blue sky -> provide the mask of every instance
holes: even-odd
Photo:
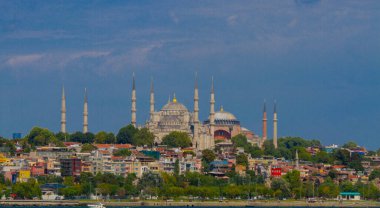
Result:
[[[380,1],[349,1],[286,0],[270,1],[257,1],[0,1],[0,128],[0,136],[11,137],[12,132],[21,132],[25,135],[33,126],[47,127],[55,132],[59,131],[61,87],[65,85],[67,100],[67,127],[70,132],[81,130],[84,88],[88,87],[89,99],[89,128],[93,133],[102,130],[117,132],[120,127],[130,123],[130,100],[132,73],[136,73],[138,121],[141,125],[149,116],[149,79],[154,77],[157,110],[167,102],[169,94],[176,93],[178,100],[192,110],[194,72],[198,71],[200,91],[200,116],[203,120],[207,118],[209,107],[210,76],[215,76],[216,106],[223,105],[225,110],[234,113],[244,126],[261,135],[262,100],[267,99],[270,120],[273,100],[278,101],[279,136],[299,136],[310,139],[320,139],[324,144],[341,143],[353,140],[372,149],[380,148],[379,128],[380,110]]]

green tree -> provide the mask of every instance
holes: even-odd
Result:
[[[178,177],[180,173],[179,159],[177,159],[174,166],[174,175]]]
[[[376,156],[377,152],[370,150],[369,150],[366,156]]]
[[[87,143],[86,143],[84,144],[83,144],[81,148],[81,152],[91,152],[97,149],[97,147],[91,144]]]
[[[353,149],[359,146],[353,141],[350,141],[346,143],[342,146],[342,148]]]
[[[231,140],[235,147],[240,147],[244,148],[245,153],[250,154],[251,154],[252,157],[261,157],[264,153],[265,152],[255,145],[252,145],[252,144],[248,142],[248,140],[246,136],[242,134],[237,134],[239,135],[233,136]]]
[[[336,198],[338,196],[339,192],[339,187],[330,179],[332,178],[327,178],[327,180],[320,185],[318,189],[318,193],[320,197],[332,198]]]
[[[271,184],[271,188],[273,191],[274,198],[275,197],[289,197],[291,194],[290,185],[287,181],[282,178],[273,178]]]
[[[174,131],[163,137],[162,143],[163,145],[167,145],[169,147],[183,147],[181,148],[189,147],[192,145],[191,140],[189,136],[186,132],[182,132]]]
[[[4,152],[5,151],[6,151],[12,156],[14,156],[16,151],[16,147],[14,143],[14,142],[4,138],[0,138],[0,147],[5,148]]]
[[[68,177],[64,177],[64,182],[62,183],[66,186],[74,186],[75,180],[75,178],[71,176],[66,176]]]
[[[93,141],[98,144],[105,144],[105,142],[107,138],[107,132],[103,131],[98,132],[95,136],[95,140]]]
[[[118,186],[113,184],[105,183],[99,183],[101,184],[97,184],[97,189],[99,190],[100,194],[107,196],[108,195],[115,195],[118,189]]]
[[[119,156],[126,157],[131,155],[131,151],[129,149],[123,148],[121,149],[116,150],[113,154],[115,156]]]
[[[239,134],[231,138],[231,140],[235,147],[246,147],[252,144],[248,143],[247,137],[242,134]]]
[[[209,149],[206,149],[202,151],[202,160],[208,163],[209,163],[215,160],[216,156],[214,152],[215,151],[213,151]]]
[[[329,171],[328,176],[332,179],[333,179],[337,178],[338,174],[338,173],[339,172],[334,169],[333,169]]]
[[[301,184],[300,172],[296,170],[292,170],[294,171],[289,171],[284,177],[285,180],[289,183],[289,187],[293,197],[293,199],[296,195],[297,190],[299,193]]]
[[[279,138],[278,143],[279,147],[284,147],[288,149],[292,149],[294,147],[304,147],[304,148],[313,146],[316,147],[322,147],[320,141],[316,140],[306,140],[302,138],[298,137],[287,137],[283,138]]]
[[[81,187],[78,185],[74,186],[70,186],[60,189],[61,195],[62,193],[65,197],[66,198],[71,199],[75,197],[75,196],[79,196],[81,191]]]
[[[138,189],[141,190],[146,190],[150,188],[161,187],[162,187],[163,183],[162,177],[158,174],[150,172],[146,172],[148,173],[144,173],[138,183]]]
[[[36,176],[36,180],[37,180],[39,184],[54,183],[61,183],[63,182],[63,178],[62,177],[51,174],[47,174],[49,175]]]
[[[358,181],[355,185],[356,189],[361,195],[363,198],[369,200],[367,199],[378,200],[380,197],[380,191],[377,187],[377,186],[372,183],[364,184],[362,182]]]
[[[294,157],[292,158],[295,158],[295,150],[297,149],[298,151],[299,159],[305,161],[311,161],[312,159],[311,154],[307,152],[305,148],[303,147],[293,147],[295,148],[291,148],[293,149],[293,153]]]
[[[55,136],[58,140],[63,142],[71,140],[70,139],[70,135],[67,133],[60,132],[56,134],[55,135]]]
[[[312,159],[313,162],[320,163],[325,163],[332,164],[334,160],[334,159],[331,155],[324,151],[321,151],[317,153]]]
[[[210,169],[210,163],[215,160],[216,156],[214,152],[214,151],[207,149],[206,149],[202,151],[202,162],[203,172],[208,172]]]
[[[54,133],[45,128],[37,127],[33,127],[32,129],[26,137],[29,143],[33,145],[40,146],[46,145],[50,143],[58,143],[58,141],[55,136]]]
[[[356,153],[353,153],[351,156],[350,160],[348,164],[349,167],[356,170],[357,171],[362,171],[364,170],[364,166],[363,168],[361,161],[362,163],[363,158],[362,156]]]
[[[93,143],[95,138],[95,135],[94,134],[90,132],[84,133],[78,131],[70,135],[70,140],[74,142],[85,143]]]
[[[241,196],[242,192],[242,190],[239,186],[233,185],[228,185],[230,186],[226,186],[223,190],[223,192],[227,198],[232,199],[234,199],[240,196]]]
[[[340,185],[340,191],[343,192],[354,192],[358,191],[357,188],[358,187],[356,187],[351,183],[353,182],[347,181],[343,181]]]
[[[3,173],[0,173],[0,184],[5,184],[5,178]]]
[[[29,179],[28,182],[17,183],[12,186],[12,193],[17,194],[15,195],[19,198],[26,199],[31,199],[35,197],[41,198],[42,193],[40,188],[38,184],[35,179]]]
[[[148,128],[143,128],[139,130],[134,134],[134,135],[132,140],[134,145],[137,146],[143,146],[145,145],[152,146],[154,142],[154,134],[150,132]]]
[[[126,192],[125,194],[128,195],[132,195],[130,196],[137,195],[139,192],[137,188],[134,184],[134,182],[137,178],[135,174],[133,172],[132,174],[128,174],[126,178],[125,179],[124,188]]]
[[[125,143],[133,144],[133,139],[134,135],[138,132],[138,129],[136,128],[131,124],[121,128],[118,133],[116,137],[116,142],[119,144],[127,144]]]
[[[338,149],[333,152],[333,154],[334,158],[342,164],[347,166],[350,161],[350,155],[349,151],[348,151],[344,149]]]
[[[251,157],[256,158],[260,158],[264,153],[264,151],[260,148],[258,146],[254,145],[253,147],[252,145],[252,149],[251,147],[248,153],[252,154],[251,155]]]
[[[108,133],[104,131],[102,131],[98,132],[95,136],[95,141],[93,142],[100,144],[112,144],[116,142],[116,139],[114,134],[112,133]]]
[[[380,180],[380,168],[375,168],[377,169],[374,169],[371,173],[369,177],[369,181],[370,179],[371,181],[377,178],[379,178]]]
[[[241,153],[242,154],[237,155],[236,160],[236,164],[242,165],[248,168],[248,159],[246,155]]]
[[[91,194],[91,193],[95,193],[96,183],[95,179],[92,173],[86,172],[82,172],[79,177],[80,189],[81,194],[87,195],[87,196]]]
[[[276,150],[275,148],[272,140],[265,140],[263,146],[265,156],[266,155],[274,155],[276,154]]]

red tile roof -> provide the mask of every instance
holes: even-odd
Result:
[[[63,142],[63,143],[66,147],[74,145],[78,145],[81,143],[75,142]]]
[[[134,147],[130,144],[94,144],[94,146],[95,146],[99,149],[107,149],[113,147],[119,149],[126,148],[128,149]]]

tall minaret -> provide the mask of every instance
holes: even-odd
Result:
[[[266,101],[264,101],[263,113],[262,128],[263,128],[262,131],[263,129],[262,136],[262,144],[266,141],[267,137],[267,120],[266,105]]]
[[[210,132],[213,139],[214,137],[214,133],[215,117],[215,108],[214,110],[215,102],[214,85],[214,78],[212,77],[211,93],[210,98]]]
[[[133,76],[132,91],[132,97],[131,102],[132,100],[131,111],[131,123],[135,128],[136,126],[136,95],[135,80],[135,76],[133,72]]]
[[[83,117],[83,133],[87,133],[88,131],[88,104],[87,93],[87,89],[85,88],[84,104]]]
[[[278,148],[277,137],[277,120],[278,122],[277,115],[277,111],[276,100],[274,103],[274,107],[273,122],[273,143],[276,150]]]
[[[151,80],[150,95],[150,120],[153,121],[154,109],[154,90],[153,81],[153,77]]]
[[[198,91],[198,87],[197,72],[195,75],[194,96],[194,106],[193,123],[194,127],[193,144],[196,149],[200,144],[199,139],[199,106],[198,104],[199,100]]]
[[[194,113],[193,122],[195,123],[199,123],[199,104],[198,106],[199,101],[198,90],[198,85],[197,74],[196,72],[195,77],[194,98]]]
[[[65,133],[66,133],[66,103],[64,87],[62,89],[61,107],[61,128],[60,132]]]

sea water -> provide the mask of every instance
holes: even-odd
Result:
[[[288,208],[292,206],[267,206],[263,207],[257,206],[239,206],[241,207],[235,206],[221,206],[223,207],[217,206],[193,206],[189,205],[191,206],[107,206],[107,208],[132,208],[136,207],[143,208],[190,208],[188,207],[197,208],[250,208],[248,207],[257,208]],[[87,208],[87,206],[37,206],[39,205],[33,206],[8,206],[0,205],[1,208],[8,208],[12,207],[23,208],[69,208]],[[324,207],[314,206],[309,206],[305,207],[295,206],[298,208],[311,208],[309,207],[318,208],[336,208],[337,206],[328,207],[322,206]],[[347,205],[343,207],[349,207]]]

